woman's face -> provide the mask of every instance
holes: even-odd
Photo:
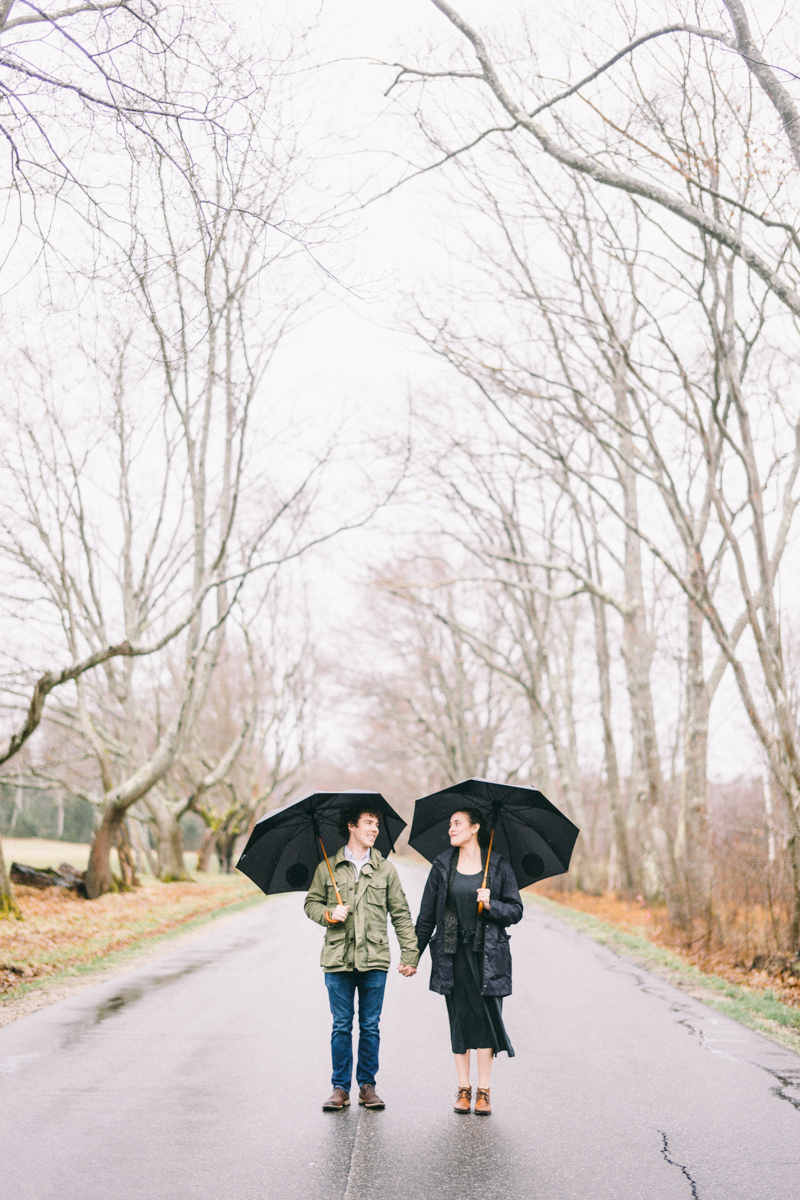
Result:
[[[450,844],[455,847],[460,847],[465,845],[476,836],[480,827],[478,824],[472,824],[467,814],[463,812],[456,812],[451,817],[449,829]]]

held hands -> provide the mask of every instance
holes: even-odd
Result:
[[[341,923],[345,921],[349,913],[349,906],[340,904],[329,910],[329,922],[333,924]]]
[[[406,964],[400,964],[397,969],[400,974],[406,977],[411,977],[416,974],[417,968]]]
[[[490,911],[490,888],[479,888],[477,891],[477,899],[478,903],[483,903],[484,911]]]

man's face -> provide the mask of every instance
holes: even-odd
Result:
[[[362,813],[356,825],[349,825],[349,829],[362,844],[372,847],[379,832],[379,818],[374,814]]]

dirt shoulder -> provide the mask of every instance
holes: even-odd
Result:
[[[707,956],[708,964],[705,970],[697,965],[698,954],[661,944],[656,940],[672,936],[660,930],[659,922],[652,912],[646,922],[646,909],[609,897],[594,897],[581,893],[566,893],[555,899],[538,890],[522,892],[524,900],[548,911],[574,928],[646,968],[693,997],[800,1054],[800,990],[791,983],[779,985],[764,972],[750,972],[722,961],[716,970],[713,956]]]
[[[177,942],[201,936],[209,922],[226,919],[266,898],[243,876],[197,876],[197,882],[177,884],[149,882],[133,893],[109,895],[91,903],[59,888],[40,891],[20,886],[14,890],[25,919],[0,921],[0,1026],[172,950]]]

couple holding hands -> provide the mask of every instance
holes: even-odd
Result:
[[[400,974],[413,977],[421,954],[430,945],[432,963],[430,989],[445,996],[458,1083],[455,1112],[465,1114],[471,1112],[470,1051],[476,1050],[478,1081],[474,1113],[490,1115],[490,1079],[494,1056],[501,1051],[514,1055],[502,1018],[503,997],[511,994],[511,961],[507,927],[521,920],[523,907],[515,877],[507,861],[493,852],[484,888],[487,837],[482,815],[468,805],[451,815],[449,830],[451,849],[439,855],[431,866],[415,928],[396,870],[374,846],[382,817],[364,802],[356,802],[343,812],[339,832],[345,843],[330,862],[335,885],[324,862],[318,867],[304,903],[307,916],[327,929],[321,957],[333,1020],[332,1040],[333,1092],[322,1108],[327,1111],[341,1111],[349,1105],[353,1066],[352,1032],[356,992],[359,1000],[359,1039],[356,1071],[360,1104],[375,1110],[386,1106],[375,1090],[379,1058],[379,1023],[390,960],[386,921],[390,916],[401,947]]]

